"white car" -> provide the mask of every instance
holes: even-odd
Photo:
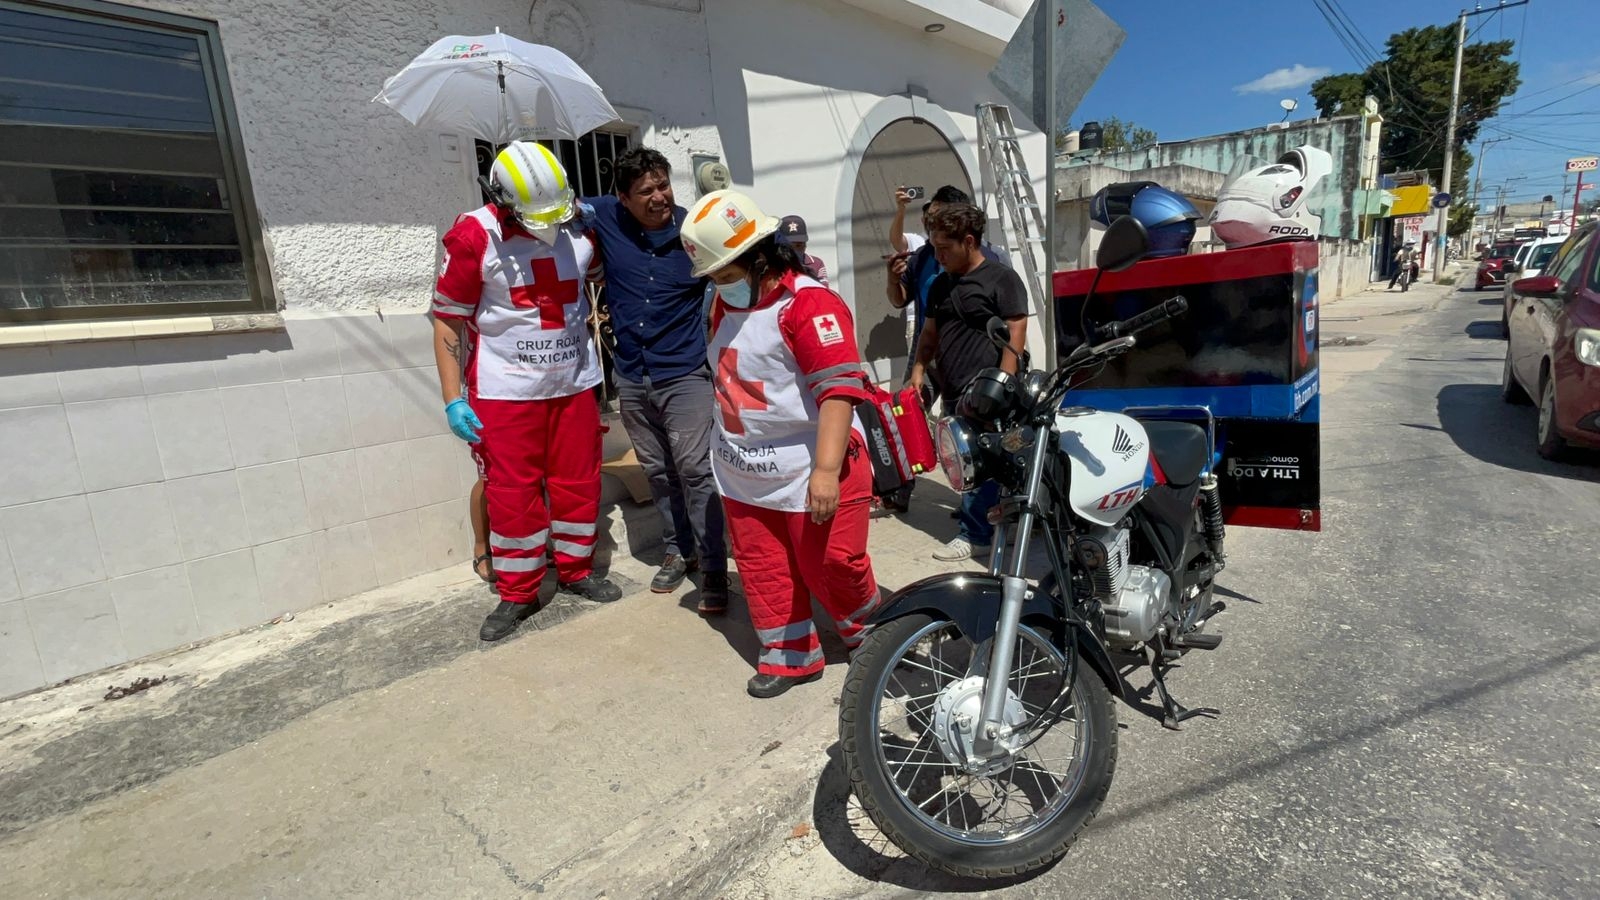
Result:
[[[1506,261],[1503,268],[1504,272],[1502,314],[1503,335],[1509,335],[1509,315],[1512,304],[1513,293],[1510,286],[1514,280],[1538,276],[1558,249],[1567,239],[1566,235],[1534,239],[1518,248],[1514,257]]]

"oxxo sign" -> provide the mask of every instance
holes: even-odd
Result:
[[[1600,157],[1591,156],[1587,157],[1569,159],[1566,164],[1566,172],[1583,172],[1594,171],[1600,167]]]

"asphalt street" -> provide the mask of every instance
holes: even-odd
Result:
[[[1592,897],[1600,837],[1600,693],[1593,670],[1600,661],[1600,468],[1592,457],[1575,466],[1547,463],[1534,454],[1535,411],[1501,403],[1498,386],[1505,345],[1499,334],[1498,292],[1432,293],[1428,306],[1392,335],[1341,341],[1341,328],[1363,328],[1337,304],[1323,321],[1324,368],[1338,368],[1339,354],[1387,351],[1381,362],[1323,397],[1323,533],[1316,535],[1237,529],[1230,533],[1230,567],[1219,582],[1234,599],[1218,624],[1228,639],[1214,654],[1191,654],[1169,681],[1180,702],[1222,707],[1221,719],[1196,721],[1174,734],[1124,708],[1119,767],[1106,807],[1063,862],[1040,876],[1000,890],[936,876],[887,847],[846,798],[838,765],[829,766],[812,808],[819,845],[775,853],[733,884],[729,897],[909,897],[950,890],[1019,898],[1232,897]],[[1399,304],[1402,294],[1363,295]]]
[[[903,857],[853,808],[836,755],[838,696],[846,659],[832,636],[826,677],[769,702],[744,696],[756,649],[742,608],[711,622],[694,615],[695,589],[669,596],[644,593],[651,555],[607,550],[612,575],[635,589],[619,604],[554,603],[506,642],[479,647],[476,625],[493,598],[465,571],[435,573],[188,651],[151,658],[0,705],[0,897],[544,897],[899,898],[946,892],[1021,898],[1400,897],[1591,897],[1600,830],[1600,692],[1589,668],[1599,661],[1600,463],[1548,464],[1534,454],[1535,411],[1499,401],[1498,294],[1452,293],[1422,284],[1408,293],[1367,293],[1326,306],[1322,319],[1324,531],[1320,534],[1232,530],[1220,650],[1190,655],[1168,681],[1181,702],[1224,710],[1175,734],[1125,708],[1117,776],[1102,813],[1060,865],[1014,885],[957,883]],[[956,494],[927,478],[909,515],[875,521],[871,549],[881,582],[893,588],[940,569],[927,553],[948,537]],[[650,516],[642,506],[606,524],[622,546]],[[171,679],[123,700],[102,696],[141,677]]]

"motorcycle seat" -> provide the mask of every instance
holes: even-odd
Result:
[[[1172,487],[1183,488],[1192,485],[1206,468],[1209,449],[1205,430],[1194,423],[1168,420],[1141,420],[1151,441],[1151,451]]]

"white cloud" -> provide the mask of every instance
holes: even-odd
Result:
[[[1254,80],[1235,87],[1234,91],[1239,94],[1262,93],[1277,93],[1305,87],[1321,77],[1330,74],[1331,69],[1324,67],[1310,67],[1297,63],[1289,67],[1276,69]]]

